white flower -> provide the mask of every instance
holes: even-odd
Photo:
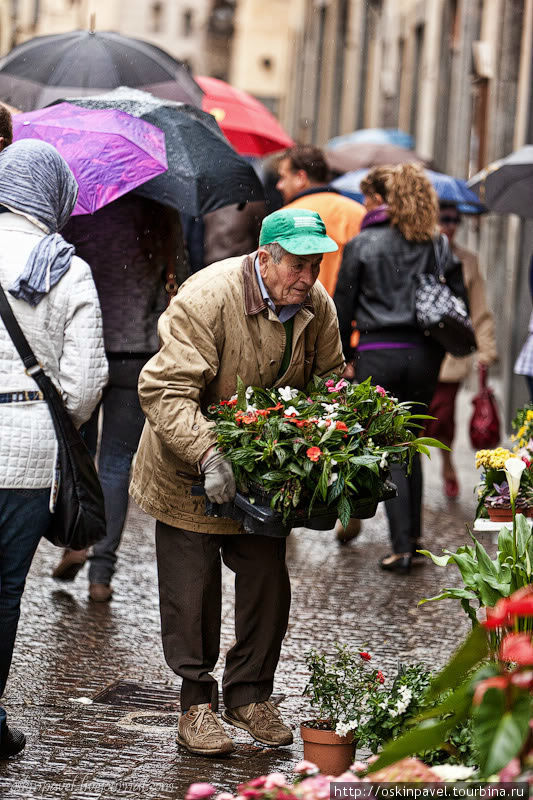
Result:
[[[389,456],[388,451],[384,451],[382,454],[379,466],[380,466],[381,469],[386,469],[388,465],[387,457]]]
[[[248,399],[249,401],[253,394],[253,387],[250,386],[246,388],[245,394],[247,401]]]
[[[335,413],[336,411],[336,405],[334,404],[321,403],[322,407],[324,408],[327,415],[331,415]]]
[[[250,413],[258,411],[256,406],[252,404],[253,405],[248,404],[246,408],[246,413]]]
[[[409,702],[412,698],[412,692],[411,688],[405,685],[401,685],[399,689],[399,694],[403,697],[401,698]]]
[[[278,389],[278,393],[282,400],[289,402],[298,395],[298,390],[293,388],[286,386]]]
[[[326,426],[329,421],[330,425],[332,421],[331,419],[327,417],[323,417],[318,421],[317,426],[317,427],[322,428],[326,427]]]
[[[332,472],[328,481],[328,486],[332,485],[337,479],[338,477],[338,473],[334,472]]]
[[[382,710],[386,710],[388,707],[388,706],[387,702],[383,702],[378,704],[378,707],[382,709]]]
[[[476,770],[474,767],[469,767],[462,765],[457,765],[444,764],[440,765],[431,766],[431,769],[441,780],[454,782],[459,781],[464,781],[474,774]]]
[[[511,499],[513,502],[519,492],[522,473],[526,466],[525,462],[521,458],[512,457],[505,460],[505,472],[509,487]]]
[[[395,709],[393,708],[389,710],[389,715],[394,718],[394,717],[398,716],[398,711]]]
[[[333,466],[337,465],[339,463],[334,459],[333,458],[330,460],[330,464]]]
[[[294,406],[289,406],[289,407],[285,409],[285,415],[290,416],[290,415],[299,416],[299,412],[297,410]]]
[[[342,737],[347,735],[353,730],[357,727],[356,721],[352,720],[351,721],[341,722],[339,721],[336,726],[335,731],[337,735]]]

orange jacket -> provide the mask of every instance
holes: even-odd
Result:
[[[364,206],[344,196],[332,191],[321,191],[306,194],[288,203],[285,207],[290,208],[303,208],[317,212],[325,223],[327,233],[337,244],[339,249],[332,253],[324,254],[321,264],[319,279],[326,289],[330,296],[333,296],[342,259],[344,245],[359,233],[362,220],[366,213]]]

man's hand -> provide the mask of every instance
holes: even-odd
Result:
[[[211,502],[219,504],[233,500],[236,493],[236,486],[231,464],[216,447],[211,447],[204,456],[200,464],[200,468],[204,476],[204,486],[206,495]]]

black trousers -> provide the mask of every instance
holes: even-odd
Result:
[[[427,406],[414,406],[413,413],[426,413],[434,393],[444,353],[441,348],[430,340],[428,344],[407,349],[366,350],[357,354],[355,366],[357,380],[362,381],[371,376],[372,383],[381,385],[401,402],[406,401],[416,401]],[[406,468],[395,464],[391,468],[391,477],[398,489],[398,497],[385,502],[387,516],[389,523],[391,541],[394,553],[413,553],[417,548],[421,532],[421,516],[423,485],[420,457],[416,454],[413,459],[411,474],[407,475]]]
[[[156,526],[156,545],[163,649],[167,663],[175,673],[182,677],[181,708],[184,712],[192,705],[209,702],[215,711],[218,706],[218,686],[211,673],[219,658],[221,615],[221,559],[235,574],[235,643],[227,653],[222,685],[224,704],[229,708],[267,700],[272,692],[274,675],[279,659],[281,646],[287,627],[290,604],[290,582],[285,560],[286,540],[245,534],[214,535],[187,531],[158,522]]]

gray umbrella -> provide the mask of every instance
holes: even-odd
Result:
[[[50,104],[58,99],[84,95],[95,95],[123,85],[145,90],[161,97],[201,107],[203,92],[184,64],[160,48],[148,42],[112,32],[80,31],[35,37],[15,47],[0,63],[0,98],[23,111],[30,111]]]
[[[523,217],[533,218],[533,145],[526,145],[504,158],[494,162],[470,179],[467,184],[490,210],[502,213],[513,213]]]
[[[170,206],[180,211],[194,216],[208,213],[224,206],[265,199],[262,186],[252,166],[234,151],[220,130],[213,116],[191,106],[157,98],[147,93],[126,87],[120,87],[111,92],[93,97],[70,98],[70,103],[86,108],[115,108],[152,123],[165,133],[168,167],[168,171],[142,185],[136,193]]]

